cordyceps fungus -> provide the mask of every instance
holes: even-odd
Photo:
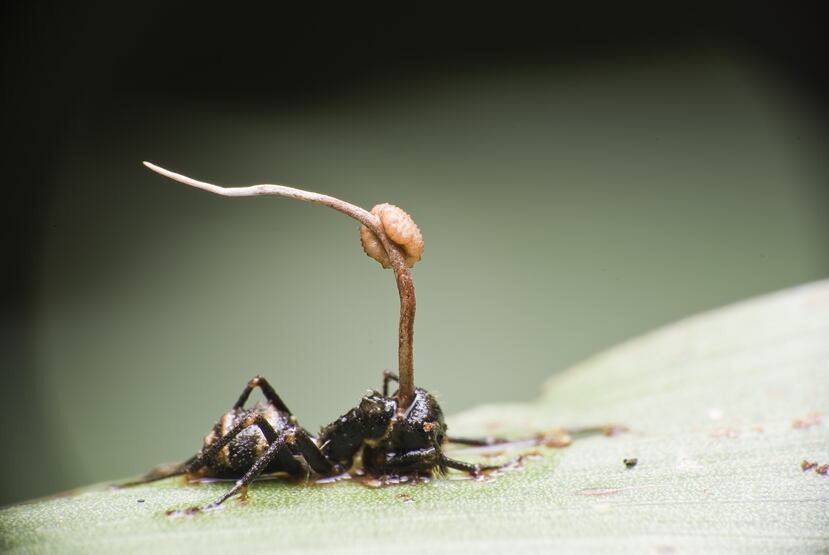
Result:
[[[413,375],[413,329],[416,307],[415,292],[410,269],[421,257],[424,245],[420,229],[406,212],[396,206],[384,203],[374,206],[370,212],[360,207],[330,196],[274,184],[264,184],[242,187],[224,187],[196,180],[170,171],[148,162],[143,162],[146,167],[175,181],[227,197],[245,197],[267,195],[286,197],[327,206],[348,215],[361,223],[360,236],[364,251],[384,267],[393,269],[400,297],[399,344],[398,358],[399,386],[397,397],[399,409],[405,410],[410,404],[415,394]]]
[[[467,462],[449,457],[443,450],[449,444],[484,447],[511,442],[502,438],[462,438],[449,436],[442,409],[434,396],[425,389],[414,387],[412,349],[415,297],[410,268],[422,256],[423,242],[421,232],[410,216],[396,206],[381,203],[368,211],[333,197],[278,185],[262,185],[228,188],[198,181],[145,162],[147,167],[174,180],[221,195],[233,197],[275,195],[326,205],[350,216],[361,223],[360,235],[363,249],[383,266],[394,270],[401,303],[399,329],[399,376],[387,371],[383,375],[382,391],[368,390],[355,407],[313,434],[303,427],[265,377],[257,376],[248,381],[237,401],[223,414],[204,438],[202,448],[193,456],[179,464],[157,467],[139,479],[121,485],[136,485],[180,475],[190,478],[230,477],[237,478],[232,488],[212,503],[168,512],[170,516],[188,515],[215,508],[236,495],[246,496],[247,487],[263,473],[297,477],[314,475],[326,481],[352,472],[389,484],[415,478],[446,474],[452,468],[474,478],[510,467],[513,463],[491,465]],[[528,438],[529,444],[556,447],[569,445],[571,435],[563,431],[555,436],[544,434]],[[245,409],[251,392],[258,387],[267,401]],[[389,396],[389,383],[399,381],[397,394]]]

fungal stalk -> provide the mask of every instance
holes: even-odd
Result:
[[[414,396],[413,365],[413,328],[416,304],[414,287],[410,269],[420,258],[423,248],[423,240],[420,230],[408,214],[398,207],[387,204],[376,205],[370,212],[360,207],[330,196],[280,185],[264,184],[242,187],[224,187],[196,180],[170,171],[148,162],[144,162],[145,167],[175,181],[226,197],[247,197],[265,195],[279,196],[327,206],[345,214],[361,223],[360,236],[364,251],[384,267],[393,269],[400,298],[398,366],[399,375],[398,404],[401,410],[407,409]]]

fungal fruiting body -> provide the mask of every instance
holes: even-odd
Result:
[[[397,206],[386,203],[374,205],[370,212],[378,218],[388,238],[403,250],[406,267],[410,268],[421,259],[424,247],[424,243],[421,231],[409,214]],[[391,261],[388,254],[376,234],[365,225],[361,225],[360,230],[361,243],[366,254],[377,261],[385,268],[391,268]]]
[[[361,238],[365,252],[384,267],[393,269],[400,297],[399,342],[398,349],[399,388],[396,396],[402,413],[408,408],[415,396],[413,357],[412,350],[414,321],[416,304],[413,281],[409,270],[421,257],[424,243],[420,229],[406,212],[396,206],[384,203],[377,205],[369,212],[364,209],[331,196],[275,184],[263,184],[244,187],[224,187],[201,181],[170,171],[148,162],[143,163],[149,169],[181,183],[227,197],[247,197],[265,195],[280,196],[327,206],[347,215],[361,223]]]

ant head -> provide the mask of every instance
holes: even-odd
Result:
[[[364,432],[367,439],[374,439],[382,437],[387,431],[397,409],[397,404],[394,399],[386,397],[375,391],[369,391],[362,399],[358,409],[361,415],[364,425]]]

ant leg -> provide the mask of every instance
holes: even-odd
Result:
[[[405,475],[415,473],[419,471],[429,471],[435,469],[441,474],[445,471],[440,464],[441,456],[438,450],[434,447],[428,447],[401,453],[391,453],[384,456],[379,466],[371,469],[372,474],[395,475]]]
[[[483,438],[447,437],[446,442],[471,446],[488,446],[514,442],[503,438],[488,436]]]
[[[626,427],[613,425],[604,425],[600,426],[592,426],[572,428],[567,429],[565,428],[538,433],[533,436],[527,437],[510,439],[491,436],[480,438],[452,437],[447,437],[446,441],[450,443],[479,447],[506,444],[531,443],[540,444],[546,444],[552,440],[560,438],[575,438],[586,437],[594,435],[604,435],[611,436],[626,431]]]
[[[158,465],[152,469],[144,476],[135,480],[117,484],[116,487],[129,487],[156,481],[184,474],[191,474],[201,469],[224,447],[235,437],[245,429],[254,425],[259,427],[269,444],[276,440],[277,434],[269,422],[260,414],[249,411],[246,417],[219,439],[183,463]],[[242,394],[244,398],[250,394],[250,390],[246,388],[246,392]]]
[[[333,464],[329,458],[327,458],[305,430],[298,428],[294,430],[293,440],[294,452],[302,456],[314,472],[324,476],[338,473],[343,470],[337,465]]]
[[[293,454],[298,454],[302,456],[314,472],[325,475],[331,474],[336,468],[320,451],[305,430],[296,428],[288,431],[284,431],[272,440],[268,448],[254,463],[248,471],[235,483],[234,487],[213,503],[186,511],[191,512],[216,508],[228,499],[244,491],[268,466],[283,450],[287,449]]]
[[[250,410],[244,418],[223,436],[193,457],[183,468],[183,473],[189,474],[197,471],[206,465],[216,454],[245,429],[251,426],[257,426],[263,434],[269,444],[273,444],[278,438],[278,434],[267,420],[260,414]]]
[[[270,384],[264,377],[257,375],[248,382],[238,400],[233,406],[234,409],[241,409],[247,401],[254,388],[259,387],[266,399],[279,410],[289,415],[293,414],[281,399]]]
[[[397,375],[393,373],[386,369],[383,372],[383,396],[388,398],[388,387],[389,381],[399,382],[399,379]]]
[[[212,509],[217,507],[231,497],[245,491],[249,484],[255,480],[268,466],[277,456],[281,450],[288,448],[287,435],[283,433],[276,438],[269,446],[267,450],[256,460],[249,470],[245,473],[243,477],[236,481],[234,487],[215,501],[209,504],[189,509],[183,512],[189,513]]]
[[[503,465],[485,465],[469,463],[457,460],[441,455],[440,461],[443,466],[466,472],[472,475],[478,475],[484,471],[500,469]]]
[[[433,447],[428,447],[421,449],[415,450],[400,454],[387,455],[383,466],[380,470],[384,473],[401,474],[410,474],[414,472],[433,470],[441,474],[445,473],[447,468],[451,468],[463,471],[473,475],[479,475],[481,472],[500,468],[504,465],[485,465],[468,463],[449,458]]]
[[[162,464],[153,468],[145,475],[135,480],[115,484],[110,487],[119,488],[125,488],[157,481],[171,477],[185,474],[187,466],[193,463],[197,456],[195,455],[183,463]]]

